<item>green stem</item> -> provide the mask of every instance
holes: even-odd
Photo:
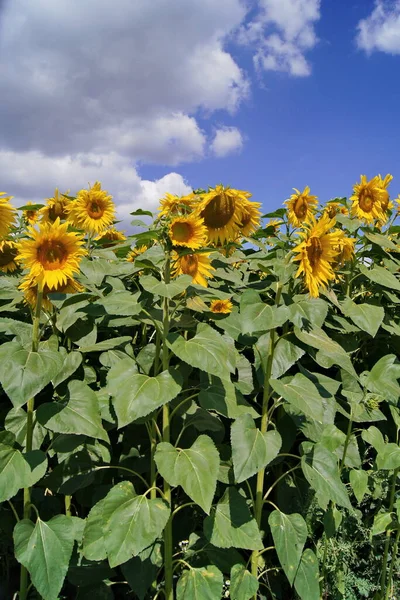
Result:
[[[382,598],[388,598],[388,592],[391,583],[389,577],[386,588],[386,573],[387,567],[388,557],[390,546],[391,531],[387,531],[384,549],[384,553],[382,562],[381,579],[381,586]],[[400,471],[400,467],[394,470],[392,478],[392,482],[390,491],[389,506],[389,512],[392,513],[393,512],[395,497],[396,486],[397,478]],[[392,557],[392,563],[394,559],[394,553]]]
[[[38,286],[35,312],[33,321],[32,338],[32,352],[38,352],[39,346],[39,331],[40,319],[43,295],[43,290],[42,286]],[[34,398],[29,398],[27,405],[27,424],[25,446],[26,453],[32,451],[33,439],[33,426],[34,404]],[[25,567],[21,565],[20,578],[19,600],[26,600],[28,593],[28,573]],[[31,488],[24,488],[23,493],[23,519],[30,519],[31,507]]]
[[[65,515],[67,516],[71,516],[71,501],[72,497],[71,495],[67,495],[64,497],[65,505]]]
[[[272,389],[270,385],[270,377],[271,379],[274,352],[276,344],[276,330],[272,329],[270,333],[270,344],[265,373],[261,422],[260,430],[262,434],[266,433],[268,426],[268,409],[269,403],[272,393]],[[257,473],[255,504],[255,518],[258,526],[260,529],[262,512],[264,502],[263,495],[264,489],[265,467]],[[253,550],[251,557],[251,574],[257,578],[258,574],[258,563],[259,551]],[[282,288],[282,284],[278,281],[275,300],[275,304],[279,306]],[[257,593],[253,599],[257,600]]]
[[[400,536],[400,525],[399,525],[397,530],[392,552],[392,558],[389,571],[388,578],[385,600],[389,600],[391,592],[392,581],[393,577],[394,566],[396,562],[398,545]]]

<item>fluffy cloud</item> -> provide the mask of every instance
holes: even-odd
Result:
[[[258,44],[258,49],[254,57],[255,66],[259,70],[270,70],[286,72],[294,76],[308,76],[311,72],[311,68],[305,57],[305,53],[313,48],[318,40],[315,32],[314,25],[320,18],[320,8],[321,0],[258,0],[259,11],[254,19],[240,29],[239,41],[244,44]]]
[[[376,0],[374,9],[370,15],[358,23],[356,41],[359,48],[369,53],[375,50],[382,51],[391,54],[400,54],[400,0],[388,1],[380,0]]]
[[[243,145],[243,140],[241,132],[235,127],[224,127],[217,130],[210,147],[211,150],[216,157],[224,157],[235,152],[240,151]]]

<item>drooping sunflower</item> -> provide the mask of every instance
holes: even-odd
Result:
[[[233,305],[231,301],[229,299],[221,300],[216,299],[211,302],[210,307],[210,311],[217,314],[228,314],[232,311]]]
[[[315,212],[318,202],[318,200],[316,196],[310,194],[310,189],[307,185],[301,193],[297,188],[293,188],[296,194],[292,194],[289,199],[283,203],[287,205],[288,217],[289,222],[295,227],[299,227],[309,219]]]
[[[133,263],[137,257],[145,252],[149,248],[145,245],[141,245],[143,246],[135,247],[127,254],[126,259],[128,262],[132,262]]]
[[[10,240],[4,240],[0,242],[0,271],[7,273],[11,273],[18,269],[19,266],[16,258],[18,251],[16,243]]]
[[[348,215],[348,209],[344,206],[337,202],[333,201],[332,202],[328,202],[325,206],[323,212],[327,214],[330,219],[334,218],[338,213],[340,213],[344,215]]]
[[[53,197],[46,199],[46,205],[37,212],[37,216],[41,217],[42,222],[48,222],[53,223],[58,218],[61,220],[65,220],[67,217],[67,206],[69,202],[68,198],[64,195],[59,192],[58,188],[56,188]],[[68,191],[64,193],[67,195]]]
[[[176,215],[182,213],[186,213],[191,207],[193,200],[194,196],[193,192],[185,196],[178,196],[168,193],[160,200],[159,205],[159,216],[167,216]]]
[[[352,259],[354,255],[354,251],[356,240],[352,238],[345,237],[344,233],[345,232],[341,231],[342,235],[339,240],[338,244],[335,248],[338,252],[334,262],[334,267],[339,267],[344,265],[344,264]]]
[[[171,222],[169,228],[169,236],[171,241],[174,246],[184,246],[191,249],[199,249],[205,245],[207,238],[207,229],[204,224],[204,220],[194,213],[186,216],[179,216],[174,218]]]
[[[211,265],[209,257],[209,253],[203,253],[180,255],[177,252],[173,251],[172,256],[172,267],[171,272],[173,277],[176,277],[180,275],[185,274],[192,276],[193,283],[208,287],[207,278],[213,277],[212,272],[214,269]]]
[[[193,204],[195,213],[204,219],[204,223],[207,228],[209,241],[216,244],[235,240],[240,232],[240,225],[242,221],[245,205],[251,195],[249,192],[238,190],[221,185],[217,185],[206,193],[197,197],[197,203]]]
[[[75,200],[71,201],[67,207],[68,219],[76,228],[81,229],[90,234],[98,234],[110,227],[115,219],[115,206],[112,200],[112,196],[106,191],[101,189],[101,183],[97,182],[87,190],[85,189],[79,191]]]
[[[0,238],[4,237],[9,233],[10,227],[14,224],[15,220],[16,212],[15,208],[11,205],[10,201],[12,198],[12,196],[6,196],[4,192],[0,192]]]
[[[381,204],[383,213],[386,214],[387,210],[391,210],[394,206],[390,199],[389,193],[387,189],[393,178],[392,174],[387,174],[383,179],[380,174],[378,177],[379,184],[384,194],[382,195]]]
[[[259,228],[260,224],[261,213],[259,209],[261,207],[261,203],[245,200],[243,204],[242,212],[239,226],[242,235],[246,237],[250,236],[253,233]]]
[[[28,208],[28,209],[23,210],[23,218],[26,224],[31,226],[35,224],[39,218],[40,214],[39,210],[32,210]],[[31,201],[27,201],[29,202],[26,202],[26,206],[33,206],[35,205]]]
[[[83,247],[83,236],[77,233],[68,231],[68,223],[61,224],[58,217],[54,223],[39,223],[39,229],[28,227],[28,239],[23,239],[17,244],[18,248],[17,260],[21,262],[25,268],[30,269],[30,275],[39,285],[47,286],[49,290],[56,289],[62,285],[66,285],[68,280],[79,271],[79,264],[81,259],[86,253]]]
[[[95,241],[99,241],[103,247],[109,247],[115,244],[115,243],[124,241],[127,239],[123,232],[119,231],[114,227],[111,227],[98,235],[95,239]]]
[[[51,289],[46,285],[44,286],[43,291],[42,307],[48,311],[52,310],[53,305],[47,294],[54,293],[72,294],[84,291],[84,287],[72,278],[68,278],[66,283],[60,285],[53,289]],[[36,305],[37,297],[37,290],[38,286],[35,278],[29,275],[23,279],[19,287],[24,293],[24,301],[34,309]]]
[[[364,221],[369,224],[376,220],[386,222],[386,216],[383,210],[383,206],[388,196],[387,189],[382,187],[382,181],[380,177],[376,176],[368,181],[365,175],[361,175],[360,183],[355,184],[353,189],[354,193],[349,199],[352,200],[351,215],[356,217]]]
[[[311,297],[318,297],[321,288],[324,289],[329,282],[335,280],[335,274],[333,266],[339,253],[339,244],[343,237],[343,232],[338,229],[334,230],[335,219],[329,219],[328,215],[324,213],[318,222],[312,214],[309,219],[298,234],[302,241],[292,250],[297,254],[292,260],[300,262],[296,276],[302,275]]]

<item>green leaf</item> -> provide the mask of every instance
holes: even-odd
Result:
[[[241,548],[251,550],[260,550],[263,546],[260,532],[256,521],[251,514],[245,498],[233,487],[229,487],[222,498],[212,510],[211,515],[204,520],[204,533],[208,540],[215,546],[222,548]]]
[[[272,372],[271,374],[273,379],[278,379],[305,354],[304,350],[286,338],[280,338],[275,346],[273,357]],[[265,373],[265,366],[264,371]]]
[[[244,414],[233,423],[231,429],[231,435],[232,457],[236,482],[240,483],[252,476],[262,469],[276,457],[281,447],[282,443],[280,434],[275,430],[268,431],[264,434],[257,428],[253,419],[249,414]]]
[[[358,502],[361,503],[367,491],[368,487],[368,475],[365,471],[359,470],[351,470],[349,478],[350,478],[350,484],[352,488],[354,494]]]
[[[334,341],[320,328],[315,327],[310,331],[306,332],[299,329],[295,328],[294,332],[297,338],[304,343],[318,350],[315,360],[321,367],[328,368],[335,364],[340,366],[346,371],[352,375],[357,379],[357,374],[353,367],[350,359],[344,348]]]
[[[317,499],[321,507],[325,510],[330,500],[343,507],[351,509],[351,506],[346,489],[340,478],[336,457],[324,446],[317,443],[314,448],[312,464],[309,456],[305,455],[302,458],[302,466],[303,472],[307,480],[316,493]]]
[[[381,513],[375,514],[371,533],[374,537],[374,535],[379,535],[387,530],[392,521],[392,516],[390,512]]]
[[[293,584],[300,561],[305,543],[307,539],[307,527],[306,523],[301,515],[296,513],[288,515],[275,509],[270,515],[268,521],[278,557],[281,565],[291,585]]]
[[[381,452],[385,447],[385,443],[384,438],[382,433],[376,426],[371,426],[367,429],[362,431],[361,435],[363,440],[372,445],[377,452]]]
[[[133,216],[148,216],[153,217],[153,213],[150,211],[145,210],[141,209],[136,209],[136,210],[130,213],[129,214]]]
[[[165,282],[161,281],[150,275],[140,277],[140,282],[144,289],[150,293],[171,299],[185,291],[192,282],[192,277],[189,275],[182,275],[167,284]]]
[[[13,497],[20,489],[31,487],[45,475],[47,467],[47,456],[41,451],[36,449],[23,455],[20,451],[5,443],[0,443],[0,502],[3,502]]]
[[[22,406],[31,398],[40,392],[58,373],[63,365],[62,356],[57,352],[46,351],[38,353],[25,350],[18,342],[9,342],[0,345],[0,381],[6,394],[8,395],[15,407]]]
[[[397,250],[398,246],[392,241],[391,241],[387,235],[378,234],[376,233],[372,233],[368,231],[364,231],[364,236],[376,245],[382,248],[388,248],[392,250]]]
[[[144,600],[147,592],[151,585],[156,579],[157,573],[162,565],[161,543],[153,543],[150,547],[145,549],[136,557],[134,557],[121,566],[122,571],[131,588],[139,598],[139,600]]]
[[[383,267],[375,265],[372,269],[368,269],[365,265],[360,264],[359,267],[361,272],[370,280],[384,287],[394,290],[400,291],[400,281],[387,269]]]
[[[208,410],[212,410],[230,419],[234,419],[243,414],[247,413],[254,417],[260,416],[255,410],[244,398],[240,391],[236,389],[233,383],[228,379],[222,379],[211,376],[211,384],[201,390],[198,397],[200,403],[203,408]]]
[[[134,316],[139,314],[142,308],[138,301],[140,293],[133,294],[128,291],[119,290],[113,291],[107,296],[103,298],[95,303],[102,306],[108,314],[112,315],[127,316]]]
[[[200,369],[223,379],[230,379],[230,373],[234,373],[236,365],[236,353],[234,347],[226,342],[221,335],[207,324],[199,324],[197,328],[197,332],[195,336],[187,341],[185,338],[177,333],[169,334],[167,342],[169,347],[177,357],[192,366]]]
[[[322,399],[317,387],[306,377],[298,372],[295,376],[288,380],[283,381],[272,379],[270,381],[270,385],[278,395],[283,397],[290,404],[296,409],[311,417],[318,422],[323,422],[324,414],[324,408],[322,403]]]
[[[365,383],[365,385],[369,391],[374,392],[381,395],[395,405],[397,405],[400,395],[400,387],[397,380],[400,378],[400,364],[394,354],[390,354],[382,357],[374,366],[367,377]]]
[[[200,435],[189,449],[176,449],[171,444],[164,442],[158,444],[154,458],[161,476],[172,486],[181,485],[187,495],[195,502],[208,514],[210,510],[215,493],[220,461],[219,454],[211,438],[206,435]]]
[[[279,307],[269,305],[262,302],[260,296],[252,290],[248,290],[243,293],[241,300],[241,307],[240,311],[242,334],[250,334],[254,332],[265,331],[283,325],[286,321],[288,317],[288,312],[287,307],[283,306]]]
[[[373,337],[376,335],[385,315],[384,308],[377,306],[365,303],[356,304],[348,297],[342,305],[343,310],[345,315],[351,319],[359,328],[368,333]]]
[[[38,518],[35,525],[29,520],[25,519],[17,523],[14,529],[15,556],[20,563],[25,566],[29,573],[34,586],[44,600],[57,600],[66,575],[74,543],[74,529],[70,517],[63,515],[59,515],[46,522]]]
[[[82,362],[82,353],[75,351],[67,352],[65,348],[61,347],[59,352],[63,360],[63,366],[56,376],[52,378],[52,383],[55,388],[61,383],[70,377],[78,369]]]
[[[400,446],[395,443],[387,443],[379,450],[376,461],[378,469],[388,470],[392,470],[400,468]]]
[[[68,386],[69,394],[69,401],[65,406],[55,402],[42,404],[37,411],[37,419],[43,426],[52,431],[60,433],[81,434],[108,441],[108,437],[102,425],[101,416],[96,393],[87,385],[83,381],[74,380],[69,382]]]
[[[79,348],[80,352],[84,353],[93,352],[101,352],[110,350],[127,343],[132,341],[132,336],[121,336],[119,337],[115,337],[93,344],[80,346]]]
[[[118,362],[109,371],[107,379],[109,392],[113,398],[113,404],[117,415],[119,428],[126,426],[136,420],[149,414],[163,405],[169,402],[181,392],[181,385],[177,371],[164,371],[155,377],[137,373],[137,366],[131,359],[127,358]]]
[[[301,328],[308,324],[312,324],[315,327],[322,327],[328,312],[328,304],[320,298],[312,298],[314,299],[301,300],[288,306],[289,320],[297,327]]]
[[[82,554],[88,559],[92,561],[99,561],[107,558],[107,554],[104,541],[104,532],[103,528],[104,524],[104,520],[103,509],[106,503],[106,498],[96,503],[91,509],[87,518],[83,536]]]
[[[177,600],[216,600],[221,598],[223,589],[223,574],[214,566],[206,566],[208,567],[192,568],[184,571],[177,582]]]
[[[318,561],[314,552],[310,549],[306,549],[303,554],[295,577],[294,584],[295,589],[301,600],[320,600],[320,591],[319,576]]]
[[[259,586],[257,578],[250,573],[243,564],[237,564],[232,567],[230,575],[230,598],[233,600],[248,600],[257,594],[258,588]]]

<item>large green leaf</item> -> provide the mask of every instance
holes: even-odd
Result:
[[[6,394],[7,394],[15,407],[22,406],[31,398],[40,392],[58,373],[64,364],[61,355],[57,352],[50,351],[34,352],[28,351],[17,342],[9,342],[0,345],[0,381]]]
[[[367,491],[368,487],[368,475],[366,471],[353,469],[350,472],[349,478],[351,487],[356,498],[359,504],[361,503]]]
[[[110,350],[127,343],[133,339],[129,336],[121,336],[119,337],[115,337],[108,339],[102,341],[97,343],[87,345],[83,345],[79,347],[80,352],[84,353],[93,352],[102,352]]]
[[[211,410],[231,419],[235,419],[241,415],[247,413],[254,417],[259,416],[255,409],[245,400],[241,392],[235,388],[230,379],[221,379],[217,377],[211,376],[209,385],[207,387],[203,386],[199,394],[198,398],[201,405],[204,409]]]
[[[322,403],[322,398],[317,387],[306,377],[302,373],[297,373],[293,378],[286,378],[282,381],[273,379],[270,380],[270,384],[273,389],[296,409],[308,416],[319,422],[323,422],[324,416],[324,407]]]
[[[235,477],[236,480],[239,484],[255,474],[267,465],[277,456],[282,444],[281,435],[274,429],[263,434],[256,426],[253,418],[248,414],[244,414],[233,423],[231,429],[231,437],[232,455]]]
[[[144,289],[152,294],[171,299],[185,291],[192,282],[192,277],[189,275],[182,275],[176,279],[167,284],[165,282],[161,281],[150,275],[140,277],[140,282]]]
[[[284,306],[278,307],[263,303],[257,293],[252,290],[248,290],[243,293],[241,300],[241,307],[240,311],[241,321],[241,329],[243,334],[251,334],[255,332],[266,331],[282,325],[285,323],[288,317],[288,309]]]
[[[369,279],[375,283],[388,288],[394,290],[400,291],[400,281],[387,269],[383,267],[376,265],[371,269],[369,269],[364,265],[360,264],[359,267],[361,272]]]
[[[131,359],[127,358],[120,361],[111,368],[107,376],[108,390],[113,397],[113,403],[118,420],[118,424],[120,428],[125,426],[140,418],[149,414],[161,406],[169,402],[181,392],[181,385],[177,372],[173,371],[164,371],[155,377],[137,373],[137,366]]]
[[[364,303],[356,304],[348,297],[342,305],[343,310],[346,316],[350,318],[359,328],[368,333],[373,337],[376,335],[385,315],[385,311],[382,307]]]
[[[122,316],[134,316],[139,314],[142,308],[138,301],[140,293],[133,294],[125,290],[117,290],[112,292],[107,296],[96,302],[96,304],[101,305],[108,314]]]
[[[211,438],[206,435],[200,435],[189,449],[176,449],[171,444],[164,442],[157,445],[155,460],[159,471],[162,477],[173,486],[181,485],[185,492],[208,514],[215,493],[220,461],[219,454]]]
[[[307,325],[311,324],[315,327],[322,327],[328,312],[328,304],[320,298],[312,298],[314,299],[301,300],[288,306],[289,318],[294,325],[301,328]]]
[[[325,368],[329,368],[334,364],[338,365],[355,377],[357,379],[357,374],[351,362],[350,358],[342,346],[333,340],[320,328],[315,327],[310,331],[303,331],[297,328],[294,331],[297,338],[304,343],[309,345],[317,350],[315,359],[318,364]]]
[[[157,574],[162,564],[163,559],[161,549],[161,544],[156,542],[144,550],[137,556],[132,558],[120,567],[131,588],[139,598],[139,600],[144,600],[148,590],[151,585],[156,579]]]
[[[373,367],[366,379],[365,385],[369,391],[379,394],[397,406],[400,396],[400,387],[397,380],[400,378],[400,364],[397,358],[393,353],[382,357]]]
[[[376,461],[378,469],[388,470],[392,470],[400,468],[400,446],[395,443],[387,443],[382,447],[378,453]]]
[[[43,426],[52,431],[60,433],[81,434],[108,441],[108,436],[102,426],[101,416],[96,393],[87,385],[83,382],[78,380],[69,381],[68,387],[69,393],[69,401],[65,406],[55,402],[42,404],[37,411],[37,416],[38,420]]]
[[[306,549],[303,554],[295,577],[294,584],[296,590],[301,600],[319,600],[320,598],[319,571],[317,558],[314,552],[310,549]]]
[[[177,582],[177,600],[218,600],[222,597],[223,583],[223,574],[214,566],[206,566],[208,567],[193,568],[184,571]]]
[[[288,515],[275,509],[270,515],[268,520],[275,546],[276,551],[281,565],[291,585],[293,584],[307,537],[307,525],[303,518],[300,514],[295,513]]]
[[[106,498],[98,502],[92,507],[86,520],[86,523],[84,531],[82,553],[88,559],[94,561],[99,561],[107,558],[107,554],[104,539],[104,520],[103,509],[106,503]]]
[[[321,507],[325,510],[330,500],[343,507],[351,509],[351,505],[348,496],[346,488],[340,479],[336,456],[323,445],[317,443],[314,447],[312,462],[309,455],[302,456],[302,466],[303,472],[311,487],[315,490],[318,501]]]
[[[72,522],[72,518],[64,515],[59,515],[46,522],[38,518],[35,524],[26,519],[18,522],[15,527],[14,532],[15,555],[18,561],[29,571],[33,585],[44,600],[57,600],[66,575],[74,543],[74,528]]]
[[[54,387],[58,386],[61,383],[70,377],[78,369],[82,362],[82,354],[77,351],[67,352],[65,348],[61,347],[59,351],[63,361],[63,366],[61,370],[52,379],[52,383]]]
[[[47,467],[47,457],[41,450],[33,450],[25,454],[5,443],[0,443],[0,502],[3,502],[13,497],[20,489],[31,487],[45,475]]]
[[[207,324],[199,324],[196,335],[192,338],[187,340],[182,336],[176,333],[171,333],[168,337],[168,345],[175,355],[180,359],[192,366],[200,369],[223,379],[229,379],[231,373],[235,372],[236,362],[236,353],[234,347],[230,344],[216,331]]]
[[[259,586],[257,578],[250,573],[243,564],[237,564],[232,567],[230,575],[230,598],[233,600],[248,600],[256,595]]]
[[[212,510],[211,515],[204,520],[204,533],[207,538],[214,545],[221,548],[228,548],[232,547],[253,550],[260,550],[263,546],[260,532],[256,521],[250,512],[245,498],[233,487],[229,487],[222,498]]]

